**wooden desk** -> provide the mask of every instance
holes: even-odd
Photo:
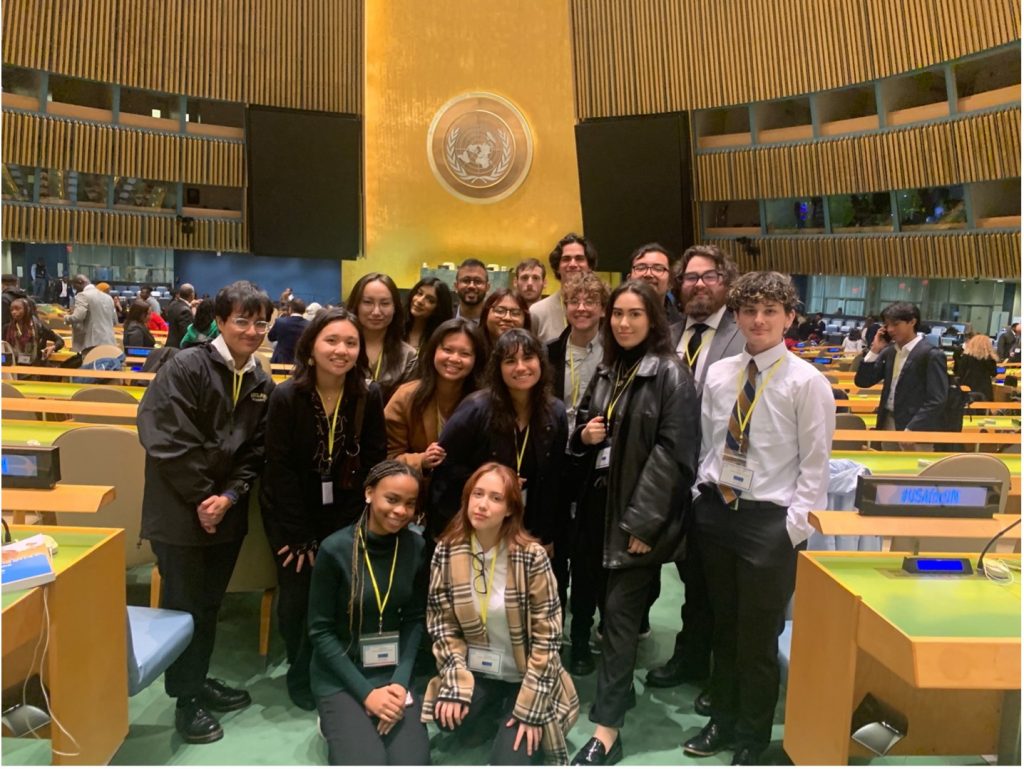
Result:
[[[0,433],[4,445],[31,445],[50,446],[62,434],[81,427],[101,427],[130,430],[137,433],[137,428],[132,425],[99,425],[95,423],[91,423],[72,421],[51,421],[2,419]]]
[[[51,710],[75,740],[51,725],[52,763],[104,765],[110,761],[128,733],[128,716],[124,532],[120,529],[12,526],[12,534],[19,539],[41,532],[56,538],[60,548],[54,559],[56,580],[48,585],[2,595],[2,634],[3,676],[5,686],[15,685],[41,669],[49,688]],[[38,639],[47,627],[43,596],[49,616],[49,636],[46,657],[33,668],[31,662]]]
[[[125,392],[140,401],[146,391],[146,387],[109,384],[76,384],[69,381],[65,382],[32,381],[28,380],[14,380],[5,382],[20,392],[27,398],[44,398],[68,400],[76,393],[85,388],[102,387]]]
[[[2,508],[4,512],[23,511],[38,511],[72,513],[94,513],[111,502],[116,498],[116,490],[114,486],[58,483],[53,489],[26,489],[8,488],[3,490],[2,499]]]
[[[0,408],[5,412],[23,412],[50,413],[112,417],[135,419],[137,415],[138,404],[107,403],[101,402],[27,398],[0,398]]]
[[[924,431],[874,430],[851,430],[837,429],[833,437],[833,441],[843,441],[871,443],[889,442],[896,443],[918,443],[963,444],[973,445],[980,444],[1019,445],[1021,441],[1020,434],[994,433],[968,433]]]
[[[889,755],[983,755],[999,752],[1003,761],[1012,756],[1020,728],[1021,624],[1021,585],[999,585],[982,576],[938,578],[904,574],[900,569],[903,554],[803,552],[799,554],[783,745],[795,764],[845,765],[851,757],[872,755],[850,739],[852,713],[868,692],[909,718],[909,731]]]
[[[1020,517],[1015,515],[996,515],[991,518],[975,518],[871,516],[864,516],[855,511],[814,511],[809,514],[810,523],[823,535],[873,535],[891,537],[928,537],[989,539]],[[1021,539],[1020,526],[1003,535],[1005,539]]]
[[[76,369],[34,366],[10,366],[2,368],[4,373],[12,375],[15,379],[19,376],[43,376],[62,379],[69,378],[84,378],[106,380],[128,380],[141,383],[150,381],[155,377],[155,373],[149,372],[137,372],[130,370],[111,371],[87,369]]]

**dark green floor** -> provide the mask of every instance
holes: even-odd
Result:
[[[302,765],[326,763],[326,748],[316,729],[316,714],[293,707],[285,691],[283,647],[276,635],[272,643],[270,668],[264,671],[257,650],[259,596],[252,594],[228,595],[224,606],[211,674],[249,689],[255,704],[244,710],[223,716],[224,740],[209,745],[195,746],[182,743],[173,729],[173,702],[164,695],[160,679],[130,701],[130,731],[112,763],[116,765]],[[671,689],[649,689],[642,684],[647,668],[668,658],[679,621],[678,614],[682,590],[673,566],[664,568],[662,594],[652,614],[653,637],[641,643],[636,677],[639,705],[628,714],[623,734],[625,753],[624,765],[673,765],[682,763],[709,766],[729,764],[731,753],[698,760],[683,756],[680,745],[702,727],[706,720],[694,714],[692,704],[698,689],[686,685]],[[456,747],[450,738],[442,739],[431,725],[432,760],[438,765],[478,765],[487,761],[487,746],[471,749]],[[22,740],[3,740],[3,764],[48,763],[48,744]],[[590,737],[592,727],[585,714],[594,694],[595,674],[576,680],[582,706],[581,718],[568,737],[572,753]],[[788,763],[781,748],[784,691],[776,713],[773,742],[764,760],[777,764]],[[871,762],[885,765],[985,764],[980,757],[955,759],[888,759]],[[133,573],[129,591],[129,603],[145,604],[149,590]]]

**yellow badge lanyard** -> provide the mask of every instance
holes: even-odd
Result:
[[[740,414],[739,407],[739,393],[741,393],[744,386],[744,380],[746,376],[746,367],[741,369],[737,380],[738,390],[735,409],[736,415],[744,445],[746,444],[746,430],[752,416],[755,407],[768,383],[783,360],[782,356],[771,365],[762,378],[762,383],[756,390],[755,395],[745,415]]]
[[[399,543],[396,536],[394,552],[390,573],[387,591],[382,600],[380,592],[369,557],[367,547],[361,529],[359,533],[360,542],[362,546],[367,569],[374,592],[379,615],[378,633],[383,633],[383,615],[390,596],[396,567]]]
[[[232,393],[233,403],[233,408],[236,407],[240,396],[245,372],[238,372],[233,370],[233,389]]]
[[[500,544],[494,546],[492,563],[491,563],[489,576],[485,583],[485,590],[480,601],[479,611],[482,624],[486,632],[487,617],[489,606],[489,598],[493,587],[496,564],[499,556]],[[477,542],[475,535],[471,535],[471,546],[475,552]],[[481,544],[481,559],[485,560],[485,554]]]
[[[686,346],[684,346],[684,353],[683,353],[687,363],[692,371],[695,369],[695,365],[705,344],[703,331],[701,334],[701,341],[691,358],[688,349],[689,341],[692,341],[692,335]],[[708,326],[705,331],[712,327]]]
[[[623,394],[629,387],[636,375],[640,364],[642,361],[642,357],[631,369],[623,385],[621,380],[617,375],[615,388],[618,392],[610,402],[606,411],[606,423],[610,423],[613,414],[616,406]]]
[[[520,475],[521,467],[525,454],[530,432],[530,426],[527,424],[522,446],[518,448],[518,439],[514,429],[514,441],[517,445],[516,458],[516,465],[517,475]]]
[[[373,381],[379,381],[380,373],[382,365],[384,354],[382,349],[380,354],[376,363],[375,368],[373,375]]]
[[[571,402],[570,407],[572,411],[575,411],[579,398],[579,390],[580,378],[577,373],[575,367],[575,362],[573,354],[571,341],[567,341],[567,348],[569,355],[571,394]]]
[[[344,392],[344,383],[338,395],[338,398],[329,422],[328,445],[328,459],[333,461],[333,449],[334,445],[337,420]],[[326,413],[326,401],[318,388],[317,392]]]

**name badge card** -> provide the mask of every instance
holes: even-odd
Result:
[[[610,466],[611,450],[611,444],[599,450],[595,466],[596,469],[606,469]]]
[[[390,633],[368,634],[361,637],[359,642],[362,665],[368,668],[394,666],[398,664],[399,652],[399,634],[395,632]]]
[[[17,353],[16,356],[16,362],[20,365],[27,365],[31,364],[32,360],[32,356],[28,354],[22,353]]]
[[[719,484],[741,491],[750,491],[752,487],[754,476],[753,470],[746,466],[746,454],[727,450],[723,452],[722,466],[719,478]]]
[[[468,650],[468,666],[471,671],[477,672],[485,674],[498,675],[501,669],[502,653],[494,650],[488,647],[475,647],[471,646]]]
[[[333,495],[333,480],[329,478],[322,479],[321,485],[322,501],[322,505],[329,505],[334,502]]]

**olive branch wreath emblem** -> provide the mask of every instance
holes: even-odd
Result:
[[[501,146],[501,154],[498,162],[489,173],[481,175],[473,174],[466,170],[462,162],[456,155],[456,143],[461,131],[459,127],[454,127],[449,132],[445,142],[445,159],[452,172],[460,181],[469,186],[482,186],[496,182],[505,175],[512,163],[513,157],[512,141],[507,132],[502,130],[497,131]],[[491,131],[487,131],[486,136],[492,142],[496,142],[495,136]]]

